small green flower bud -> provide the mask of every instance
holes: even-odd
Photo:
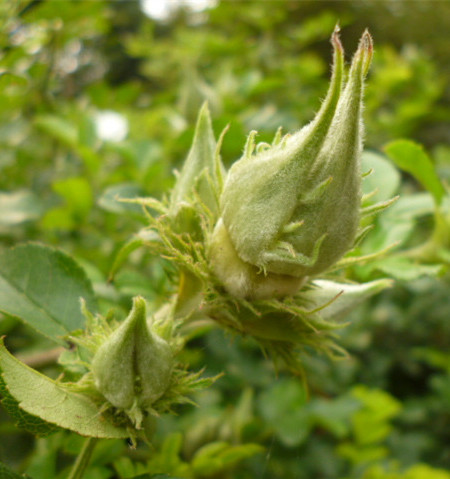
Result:
[[[233,294],[228,271],[221,271],[223,248],[219,247],[220,240],[217,235],[224,235],[220,228],[225,228],[232,246],[240,260],[268,278],[272,274],[303,278],[323,272],[341,258],[353,245],[358,230],[361,193],[360,157],[362,146],[362,107],[363,85],[372,57],[372,41],[368,32],[364,33],[352,62],[347,81],[343,86],[343,49],[336,30],[333,35],[334,59],[333,73],[328,93],[315,119],[300,131],[283,140],[277,139],[269,149],[261,149],[253,156],[254,134],[250,135],[244,155],[229,171],[221,198],[221,218],[212,237],[211,260],[214,270],[227,289]],[[241,267],[238,274],[246,276]]]
[[[209,110],[206,102],[199,112],[192,145],[181,171],[178,175],[176,183],[172,191],[170,202],[170,215],[175,216],[179,213],[180,209],[190,204],[193,200],[195,193],[197,193],[203,203],[215,213],[218,209],[215,187],[217,180],[217,175],[221,173],[216,170],[220,166],[216,160],[216,143],[213,132]]]
[[[111,404],[118,408],[129,409],[137,405],[143,408],[148,407],[164,394],[170,383],[174,361],[171,348],[168,343],[151,330],[147,322],[145,300],[141,297],[135,297],[133,307],[128,317],[107,339],[96,352],[92,362],[92,370],[97,388]]]

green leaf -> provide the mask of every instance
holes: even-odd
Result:
[[[88,168],[92,172],[96,172],[101,163],[102,159],[96,152],[94,148],[95,142],[93,135],[93,129],[92,120],[88,118],[82,118],[79,125],[56,115],[45,114],[38,116],[34,123],[37,128],[57,140],[70,149],[74,150],[83,160]]]
[[[350,427],[350,419],[355,412],[360,408],[360,404],[356,399],[351,397],[348,394],[331,399],[320,398],[312,400],[310,404],[310,410],[315,422],[323,428],[331,432],[336,438],[343,438],[348,435]]]
[[[112,282],[117,272],[124,263],[133,252],[139,248],[144,245],[144,240],[139,237],[132,237],[128,242],[123,245],[117,253],[114,259],[113,264],[110,270],[108,280]]]
[[[117,427],[110,423],[101,413],[98,406],[87,397],[81,394],[71,391],[68,385],[56,382],[34,370],[19,361],[6,350],[2,341],[0,345],[0,365],[3,379],[10,393],[18,403],[19,407],[29,414],[37,417],[63,428],[71,430],[82,435],[101,438],[124,438],[129,436],[126,429]]]
[[[35,447],[33,453],[27,462],[26,472],[34,479],[45,479],[52,478],[57,476],[57,464],[58,462],[62,439],[62,434],[56,434],[50,438],[40,438],[35,441]]]
[[[427,190],[431,192],[437,204],[440,205],[446,192],[436,172],[431,160],[424,150],[422,146],[410,140],[396,140],[386,145],[384,149],[388,155],[396,164],[396,165],[414,176]]]
[[[48,210],[42,219],[41,225],[44,229],[51,230],[70,231],[74,231],[77,227],[76,223],[73,218],[65,207],[55,207],[54,209]]]
[[[36,119],[35,124],[41,130],[62,142],[64,144],[70,147],[76,146],[78,138],[78,133],[75,126],[66,120],[54,115],[41,115]]]
[[[45,421],[38,417],[32,415],[20,409],[18,401],[10,394],[1,374],[0,373],[0,392],[1,402],[4,408],[7,412],[15,421],[16,426],[29,432],[37,436],[46,436],[57,431],[59,428]],[[1,367],[0,372],[1,373]]]
[[[219,458],[221,463],[220,467],[217,471],[227,470],[235,466],[240,462],[245,459],[249,458],[264,451],[264,447],[258,444],[252,443],[246,443],[248,444],[234,445],[230,445],[220,453]]]
[[[358,465],[380,461],[388,456],[389,450],[385,446],[375,445],[363,446],[359,444],[355,445],[351,443],[346,442],[339,444],[336,450],[339,455],[351,461],[353,464]],[[387,479],[384,475],[382,479]]]
[[[4,91],[7,87],[27,87],[28,83],[27,79],[23,76],[17,75],[8,71],[4,71],[0,73],[0,91]]]
[[[183,438],[181,433],[172,433],[164,439],[161,449],[160,457],[156,458],[157,460],[156,464],[151,464],[151,468],[158,464],[160,470],[172,470],[178,466],[182,462],[180,458],[180,452],[182,445]]]
[[[383,213],[379,219],[374,230],[369,233],[362,246],[364,254],[368,254],[376,250],[381,250],[396,243],[400,245],[407,241],[414,229],[417,220],[423,216],[433,214],[434,210],[434,206],[433,199],[430,193],[426,192],[403,196]],[[445,200],[442,206],[446,211],[446,204]]]
[[[0,193],[0,226],[10,226],[20,224],[24,222],[36,219],[40,217],[43,211],[43,206],[41,200],[33,192],[26,190],[22,190],[9,193]]]
[[[225,442],[213,442],[204,446],[198,450],[192,462],[192,467],[195,473],[201,476],[215,474],[217,474],[233,467],[243,460],[256,454],[260,453],[265,449],[261,446],[256,444],[245,444],[233,446]]]
[[[362,171],[365,172],[372,170],[372,173],[363,180],[362,186],[364,194],[368,194],[375,190],[377,191],[371,198],[371,203],[376,203],[385,201],[395,196],[400,185],[401,178],[398,171],[387,159],[384,155],[371,151],[364,151],[362,155]]]
[[[312,420],[306,405],[306,394],[304,389],[297,379],[285,379],[279,381],[271,388],[267,390],[260,396],[259,407],[263,418],[273,429],[275,433],[282,443],[289,447],[297,446],[307,439],[311,426]]]
[[[63,206],[59,206],[52,209],[47,212],[42,221],[42,225],[46,228],[50,229],[71,230],[78,229],[80,224],[87,216],[90,212],[93,205],[93,195],[91,187],[88,181],[82,177],[72,177],[61,180],[55,181],[52,185],[53,190],[61,196],[65,201]]]
[[[80,309],[80,298],[84,298],[90,311],[96,311],[95,300],[92,287],[84,272],[71,257],[66,254],[48,247],[38,244],[28,243],[0,252],[0,311],[18,318],[45,336],[60,344],[64,344],[62,337],[70,332],[83,327],[84,319]]]
[[[140,477],[145,477],[147,469],[146,465],[142,463],[134,461],[129,457],[123,455],[123,450],[121,451],[115,451],[114,457],[113,457],[108,461],[103,463],[113,462],[113,466],[119,478],[133,478],[137,476]],[[98,447],[97,445],[96,451],[98,451]]]
[[[434,468],[426,464],[415,464],[405,472],[404,479],[421,479],[425,478],[430,479],[450,479],[450,472],[447,470],[439,468]]]
[[[401,196],[397,202],[389,208],[383,216],[383,218],[389,218],[392,222],[399,221],[415,220],[425,215],[431,215],[434,211],[434,206],[432,196],[427,192],[422,192],[409,195]]]
[[[434,277],[440,274],[445,266],[441,265],[428,265],[420,264],[406,257],[388,257],[375,261],[372,266],[373,268],[383,272],[396,279],[406,281],[412,281],[423,276],[430,276]]]
[[[128,214],[132,213],[139,216],[144,216],[144,211],[141,205],[138,204],[121,201],[121,199],[132,199],[145,196],[145,193],[141,187],[132,183],[124,183],[111,186],[104,191],[98,201],[100,207],[109,212],[121,214]]]
[[[18,474],[13,471],[1,462],[0,463],[0,478],[3,479],[33,479],[29,476],[25,474]]]
[[[107,144],[107,149],[118,153],[129,162],[129,166],[137,167],[139,171],[147,173],[149,169],[153,165],[161,158],[162,152],[161,147],[157,141],[148,139],[142,140],[136,140],[129,139],[116,143],[111,142]]]
[[[73,214],[78,219],[79,219],[87,215],[91,210],[93,203],[93,196],[92,189],[88,181],[83,177],[72,177],[54,182],[52,186],[55,192],[62,196],[66,201],[69,213]]]
[[[358,385],[353,388],[352,395],[361,402],[363,407],[353,415],[352,420],[353,430],[357,444],[362,445],[373,445],[384,440],[389,434],[392,428],[390,421],[393,417],[397,416],[402,408],[402,404],[396,399],[388,393],[379,389],[370,389],[362,385]]]

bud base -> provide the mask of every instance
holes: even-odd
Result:
[[[237,254],[224,224],[220,218],[213,233],[210,248],[210,262],[214,272],[228,293],[236,297],[250,299],[263,299],[280,298],[293,295],[301,288],[308,278],[306,277],[299,278],[288,275],[283,275],[271,273],[265,274],[254,266],[241,260]]]

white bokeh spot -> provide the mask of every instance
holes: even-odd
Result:
[[[195,12],[201,12],[216,5],[217,5],[217,0],[140,0],[142,12],[149,17],[159,21],[164,21],[168,20],[174,11],[181,7],[186,7]]]
[[[119,142],[125,139],[129,130],[128,121],[124,116],[117,112],[109,110],[105,110],[97,113],[94,120],[95,122],[96,131],[98,138],[104,141]]]

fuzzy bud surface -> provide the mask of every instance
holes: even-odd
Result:
[[[372,57],[372,41],[368,31],[363,34],[351,65],[346,82],[344,82],[344,52],[336,29],[332,37],[334,50],[333,73],[327,96],[313,121],[292,136],[275,139],[273,145],[254,154],[254,134],[249,137],[243,157],[232,166],[226,179],[220,202],[221,219],[217,224],[211,243],[211,262],[216,274],[230,293],[243,296],[260,298],[289,294],[302,283],[302,279],[321,273],[338,261],[354,244],[360,219],[361,183],[360,158],[362,147],[362,105],[364,82]],[[291,289],[283,286],[280,295],[262,283],[272,281],[271,275],[296,278]],[[257,285],[253,288],[255,274],[262,276]],[[226,237],[229,244],[225,245],[221,239]],[[249,268],[254,268],[249,276]]]
[[[112,333],[96,352],[92,362],[92,370],[97,388],[113,406],[126,410],[131,408],[136,404],[142,408],[148,407],[163,395],[170,383],[174,361],[171,348],[167,342],[152,331],[147,322],[145,300],[141,297],[135,297],[131,312],[124,322]]]

